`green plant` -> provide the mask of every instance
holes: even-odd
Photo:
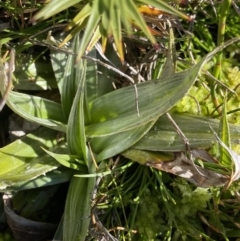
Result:
[[[141,238],[156,238],[157,229],[162,227],[162,238],[177,240],[182,235],[183,239],[189,237],[213,240],[204,233],[204,229],[196,217],[200,211],[201,218],[207,226],[216,228],[225,238],[227,231],[221,227],[220,219],[225,219],[223,214],[219,219],[212,211],[221,196],[214,195],[214,190],[194,189],[190,184],[176,178],[169,186],[166,176],[162,178],[163,173],[149,168],[136,166],[139,172],[132,172],[138,181],[130,183],[133,165],[129,160],[178,175],[187,179],[194,184],[208,188],[226,184],[233,169],[232,162],[220,157],[220,163],[212,163],[212,157],[204,151],[204,158],[196,156],[199,152],[188,161],[195,161],[185,165],[174,153],[185,153],[187,143],[191,149],[210,149],[216,140],[214,132],[221,131],[221,140],[228,145],[239,142],[239,127],[235,125],[228,126],[225,110],[221,121],[191,115],[171,113],[176,108],[176,104],[181,100],[195,83],[204,65],[220,51],[239,40],[239,37],[224,43],[205,56],[200,56],[198,62],[190,67],[184,66],[184,71],[174,72],[181,66],[175,64],[174,33],[169,28],[168,52],[165,59],[152,72],[152,76],[158,77],[149,81],[113,90],[111,82],[117,75],[105,67],[113,63],[116,69],[120,69],[120,64],[111,46],[105,44],[107,37],[113,35],[121,60],[123,60],[122,37],[120,21],[122,21],[128,36],[132,28],[130,24],[133,18],[124,20],[118,12],[119,1],[112,1],[109,10],[106,2],[99,11],[97,7],[101,1],[92,1],[83,6],[74,5],[81,10],[70,26],[75,27],[70,35],[75,35],[70,47],[56,48],[57,39],[51,47],[51,61],[56,80],[56,85],[60,94],[60,102],[32,95],[11,91],[6,104],[16,113],[26,119],[44,126],[39,130],[1,149],[1,187],[2,191],[24,189],[54,184],[71,180],[62,223],[63,240],[85,240],[89,230],[91,212],[94,205],[96,189],[105,190],[114,201],[108,205],[118,210],[120,206],[123,213],[116,218],[121,225],[127,227],[127,233],[123,238],[134,239],[131,230],[135,228],[141,229],[141,216],[148,212],[143,207],[142,202],[149,204],[149,198],[153,196],[153,210],[159,212],[158,202],[164,205],[163,215],[159,218],[160,225],[152,230],[138,232]],[[154,44],[155,42],[136,8],[146,1],[131,1],[134,18],[138,25]],[[153,7],[164,7],[165,12],[190,19],[162,1],[151,1]],[[129,220],[124,213],[124,208],[129,201],[128,196],[124,197],[121,192],[127,195],[135,195],[132,209],[134,213]],[[79,2],[59,1],[55,11],[49,11],[49,17]],[[91,49],[101,36],[106,49],[105,54],[97,46],[90,51],[87,56],[83,55],[87,46]],[[177,125],[186,137],[185,142],[167,116],[167,111],[171,114]],[[126,156],[119,165],[111,164],[111,158],[118,155]],[[111,209],[106,215],[108,229],[112,214]],[[189,212],[193,210],[196,219],[191,223]],[[186,205],[196,201],[202,195],[203,201],[190,206]],[[171,171],[172,166],[181,168],[182,173]],[[225,149],[222,143],[219,148],[222,157]],[[95,26],[98,30],[95,35],[89,33]],[[148,217],[151,222],[157,218],[152,214]],[[104,177],[106,185],[104,187],[104,179],[99,185],[99,177]],[[64,133],[64,137],[59,140],[58,133]],[[141,188],[135,192],[142,177]],[[77,32],[86,26],[86,31],[82,33]],[[85,19],[78,17],[86,11]],[[179,193],[184,197],[180,200],[176,197]],[[57,3],[53,1],[45,10]],[[203,211],[207,206],[211,213]],[[110,26],[106,25],[107,20],[111,21]],[[184,208],[184,213],[179,212],[180,208]],[[163,223],[168,219],[168,227]],[[125,4],[120,10],[127,9]],[[175,186],[170,192],[170,185]],[[193,177],[185,175],[190,172]],[[178,205],[176,213],[174,205]],[[42,16],[44,11],[35,18]],[[102,13],[105,14],[99,22]],[[190,109],[195,107],[191,104]],[[101,209],[100,203],[97,208]]]

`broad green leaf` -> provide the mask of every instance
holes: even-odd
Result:
[[[113,79],[117,78],[117,74],[113,71],[104,66],[101,64],[107,65],[111,65],[119,69],[122,65],[112,45],[113,44],[107,44],[104,54],[101,46],[98,42],[93,49],[86,55],[94,60],[87,60],[86,73],[86,102],[88,106],[91,106],[93,101],[105,94],[113,91]],[[95,60],[101,61],[102,64],[98,62],[94,61]]]
[[[48,127],[52,129],[64,132],[66,131],[66,127],[64,123],[66,123],[62,110],[61,105],[55,102],[39,97],[11,91],[7,101],[7,105],[16,113],[25,119],[39,124],[43,126]]]
[[[85,76],[84,76],[79,84],[79,87],[76,95],[74,101],[69,117],[69,119],[67,129],[67,141],[70,153],[78,156],[86,161],[87,159],[87,150],[85,133],[84,122],[84,104],[83,106],[84,100],[84,92]]]
[[[102,137],[97,138],[93,138],[90,142],[91,147],[93,151],[96,155],[96,160],[99,161],[109,158],[116,155],[125,150],[133,145],[139,140],[147,133],[154,123],[154,121],[153,121],[146,124],[124,132]]]
[[[101,96],[113,90],[112,84],[111,82],[114,75],[114,73],[113,72],[109,72],[109,70],[102,66],[100,64],[90,60],[89,59],[86,63],[86,76],[85,97],[85,103],[84,101],[85,109],[84,107],[85,115],[85,125],[87,125],[91,123],[91,116],[89,112],[89,108],[92,104],[92,102]],[[88,54],[87,56],[103,61],[104,61],[101,57],[96,48],[93,48]],[[114,51],[108,46],[106,54],[110,53],[110,57],[112,57],[115,52],[111,52]],[[109,51],[110,48],[113,51]],[[106,75],[108,75],[108,78],[106,78]]]
[[[42,150],[41,146],[52,151],[66,151],[66,147],[61,145],[57,143],[57,132],[46,128],[40,128],[40,129],[0,149],[0,189],[3,189],[7,187],[12,185],[16,185],[20,182],[25,182],[36,178],[54,169],[58,168],[59,164],[51,157]]]
[[[82,159],[84,159],[87,163],[87,155],[88,157],[87,150],[85,133],[84,108],[84,94],[85,90],[86,72],[86,63],[79,65],[78,63],[76,67],[76,72],[81,72],[81,77],[80,75],[76,76],[79,80],[74,80],[78,82],[78,84],[77,91],[72,105],[68,120],[67,131],[67,141],[70,153],[76,155],[77,155]],[[76,35],[75,40],[79,42],[79,38]]]
[[[131,129],[148,122],[163,114],[174,106],[176,102],[184,96],[194,81],[198,73],[194,73],[194,77],[190,75],[190,71],[186,71],[175,75],[173,77],[160,80],[154,80],[142,83],[137,85],[138,100],[135,99],[135,94],[134,87],[131,86],[117,90],[103,96],[95,101],[91,109],[91,113],[93,124],[86,127],[86,132],[88,137],[103,136],[121,132]],[[136,101],[138,102],[140,117],[138,116],[136,106]]]
[[[122,132],[144,124],[162,115],[170,109],[184,96],[195,81],[203,65],[217,53],[227,46],[235,42],[240,40],[240,38],[234,38],[205,56],[199,63],[185,71],[176,74],[170,77],[164,79],[154,80],[138,84],[137,86],[138,96],[138,100],[135,99],[136,97],[133,86],[131,86],[117,90],[105,95],[93,102],[92,108],[90,110],[92,118],[93,124],[86,127],[86,136],[91,137],[104,136]],[[137,115],[136,104],[136,100],[138,102],[140,117]]]
[[[192,149],[204,149],[212,147],[212,146],[216,140],[210,128],[210,125],[216,132],[218,131],[220,122],[217,120],[204,117],[185,114],[171,114],[173,119],[184,134],[187,138],[189,142]],[[156,151],[172,151],[177,152],[186,150],[186,146],[182,139],[176,131],[173,125],[169,120],[166,115],[162,115],[152,128],[140,141],[135,144],[132,148],[143,150]],[[240,127],[234,125],[230,125],[231,142],[235,143],[239,143]]]
[[[45,174],[37,177],[37,178],[21,182],[19,182],[4,189],[4,192],[9,191],[17,191],[22,190],[33,189],[45,186],[54,185],[70,181],[72,176],[73,176],[73,170],[63,167],[59,167],[59,168],[52,171],[48,172]]]
[[[88,112],[89,107],[95,99],[113,90],[112,83],[112,78],[114,78],[115,74],[114,72],[110,71],[98,63],[90,60],[86,60],[86,79],[85,106],[86,104],[85,113],[85,121],[88,125],[91,121],[91,118]],[[75,67],[76,63],[76,60],[74,56],[70,56],[65,52],[51,50],[51,59],[54,72],[57,81],[60,94],[65,96],[64,98],[67,103],[68,107],[65,108],[71,108],[71,104],[74,96],[76,92],[76,83],[72,85],[72,82],[76,82],[77,80],[76,76],[73,74],[77,71]],[[113,49],[112,45],[108,44],[105,54],[107,58],[118,66],[120,65],[117,55]],[[94,47],[90,53],[86,56],[106,62],[101,56],[102,51],[100,55],[98,50]],[[79,39],[76,41],[75,39],[72,48],[76,51]],[[59,41],[61,36],[54,36]],[[63,78],[65,70],[69,73],[65,74],[65,78]],[[67,58],[68,60],[68,66],[66,69]],[[100,44],[98,48],[101,48]],[[105,77],[108,76],[108,78]]]
[[[68,241],[72,240],[73,241],[77,240],[78,241],[84,241],[87,235],[89,227],[91,215],[91,211],[92,205],[91,201],[95,185],[95,177],[87,178],[73,177],[70,183],[66,203],[64,214],[63,235],[63,241]]]
[[[78,86],[81,79],[85,74],[84,66],[84,62],[85,61],[81,60],[77,63],[76,62],[76,56],[72,55],[69,55],[68,58],[65,68],[64,76],[62,86],[61,94],[61,98],[62,106],[65,118],[68,119],[72,106]],[[78,51],[80,44],[80,33],[75,36],[75,37],[72,44],[71,51],[71,52],[75,53]]]
[[[92,197],[95,185],[95,178],[83,178],[73,177],[70,184],[67,197],[64,215],[63,232],[63,241],[76,240],[80,241],[84,241],[87,235],[89,227],[91,210],[92,206],[90,201]],[[76,94],[73,102],[68,121],[67,132],[67,141],[69,149],[71,154],[75,154],[83,158],[88,168],[90,174],[96,171],[95,170],[94,166],[86,145],[84,112],[84,105],[85,91],[86,77],[85,73],[86,69],[86,63],[82,69],[83,74],[78,81],[77,93]],[[79,44],[79,40],[78,36],[74,39],[78,40],[76,44],[77,46]],[[76,68],[80,68],[82,66],[77,65]],[[85,108],[89,108],[88,107],[86,102]],[[85,101],[87,101],[86,97]]]

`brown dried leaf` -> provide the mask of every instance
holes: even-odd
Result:
[[[177,152],[176,157],[173,161],[165,162],[157,162],[159,163],[150,162],[146,163],[148,166],[153,167],[159,170],[174,174],[188,180],[190,182],[197,186],[206,188],[214,186],[219,186],[223,185],[228,181],[228,177],[225,176],[201,167],[198,167],[198,172],[195,167],[190,160],[186,158],[186,156],[182,153],[178,153]]]

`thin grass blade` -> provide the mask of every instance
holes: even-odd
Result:
[[[72,1],[64,0],[55,0],[51,1],[40,11],[34,16],[33,21],[35,21],[41,19],[46,19],[68,8],[82,1],[83,0],[70,0]]]
[[[224,102],[222,116],[219,127],[219,136],[222,142],[231,149],[230,133],[228,119],[227,121],[226,99]],[[232,162],[231,157],[229,153],[224,147],[220,145],[219,147],[220,161],[221,164],[229,168],[232,168]]]

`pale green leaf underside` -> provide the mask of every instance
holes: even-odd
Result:
[[[64,167],[60,167],[60,168],[54,170],[46,173],[46,174],[39,176],[33,180],[28,180],[20,182],[19,182],[4,189],[4,193],[6,191],[17,191],[22,190],[33,189],[45,186],[54,185],[70,181],[70,180],[73,175],[73,170]]]
[[[46,173],[57,168],[59,165],[56,161],[42,150],[41,146],[51,150],[57,150],[59,151],[65,148],[57,145],[56,137],[58,132],[44,128],[40,128],[40,129],[26,136],[21,139],[14,142],[0,149],[0,189],[4,189],[6,187],[11,185],[15,185],[20,182],[28,181]]]

